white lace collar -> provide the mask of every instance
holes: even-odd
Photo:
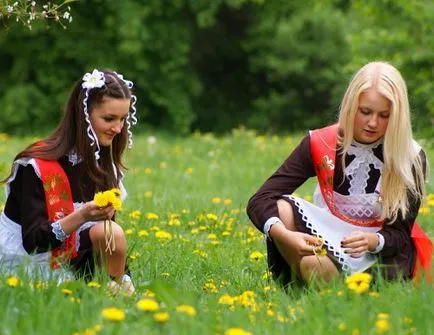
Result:
[[[366,194],[365,190],[368,182],[369,177],[370,165],[373,165],[375,169],[382,171],[384,163],[379,158],[375,156],[373,150],[383,143],[383,138],[382,138],[375,142],[370,144],[364,144],[354,141],[351,145],[348,151],[348,155],[356,156],[349,165],[344,170],[346,176],[352,178],[349,178],[350,183],[349,194]]]

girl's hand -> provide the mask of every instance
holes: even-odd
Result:
[[[286,229],[282,224],[276,224],[272,226],[269,234],[278,244],[290,250],[301,258],[303,256],[314,255],[314,250],[315,250],[322,246],[322,242],[315,237],[304,233],[291,231]]]
[[[84,222],[91,221],[99,221],[110,220],[113,216],[115,212],[115,211],[114,207],[110,204],[104,207],[98,207],[93,200],[89,202],[85,203],[84,206],[79,209],[81,212],[83,219]]]
[[[345,249],[345,253],[349,254],[353,257],[358,258],[363,256],[367,252],[371,252],[375,251],[378,241],[378,236],[374,233],[370,233],[358,231],[355,231],[341,241],[341,247]]]

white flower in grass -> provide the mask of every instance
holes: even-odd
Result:
[[[94,69],[92,73],[93,74],[87,73],[83,76],[83,80],[82,87],[86,89],[99,88],[103,87],[105,84],[104,77],[104,73]]]

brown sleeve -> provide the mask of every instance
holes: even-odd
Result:
[[[271,175],[254,195],[250,199],[247,206],[247,214],[254,225],[262,232],[264,224],[269,218],[278,216],[277,200],[286,194],[291,194],[309,178],[315,175],[310,153],[310,136],[306,135],[301,142],[279,168]]]

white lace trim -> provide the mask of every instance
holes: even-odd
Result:
[[[335,204],[340,211],[349,216],[358,219],[366,219],[379,218],[381,215],[381,204],[379,200],[379,192],[363,194],[349,195],[343,195],[333,190],[333,196],[335,200]],[[313,197],[313,203],[319,207],[323,208],[327,208],[326,204],[323,197],[318,184],[317,185]]]
[[[372,232],[378,231],[379,227],[364,227],[354,226],[332,215],[327,208],[321,208],[309,203],[302,199],[294,197],[290,195],[286,195],[296,206],[302,218],[312,235],[322,239],[326,247],[333,255],[342,266],[342,270],[349,273],[361,272],[373,265],[376,261],[376,257],[368,252],[360,258],[354,258],[344,253],[340,245],[340,241],[352,231],[358,230]]]
[[[7,179],[5,187],[6,195],[6,199],[9,195],[10,191],[10,185],[12,182],[16,177],[18,170],[19,166],[24,166],[24,167],[30,164],[33,167],[36,174],[39,179],[41,179],[41,175],[39,169],[39,168],[34,158],[25,157],[17,160],[13,162],[12,169],[12,173],[8,180]]]
[[[332,252],[338,261],[342,266],[343,271],[347,271],[349,267],[349,266],[345,261],[345,259],[341,251],[335,249],[333,245],[331,245],[327,237],[323,236],[316,228],[314,223],[309,217],[305,215],[302,207],[300,203],[297,198],[294,197],[289,195],[288,197],[292,200],[293,200],[295,204],[298,209],[298,212],[302,215],[302,219],[305,223],[306,221],[306,226],[311,232],[314,235],[322,240],[329,251]]]
[[[56,239],[62,242],[70,235],[67,235],[63,229],[60,224],[60,221],[57,221],[51,224],[53,233],[55,234]]]
[[[373,149],[377,148],[382,142],[382,138],[380,140],[372,144],[363,144],[356,142],[352,143],[348,151],[348,155],[356,156],[351,163],[344,170],[345,174],[349,180],[350,185],[349,192],[351,195],[356,194],[366,194],[365,190],[368,183],[370,167],[371,163],[381,174],[384,163],[374,155]]]

